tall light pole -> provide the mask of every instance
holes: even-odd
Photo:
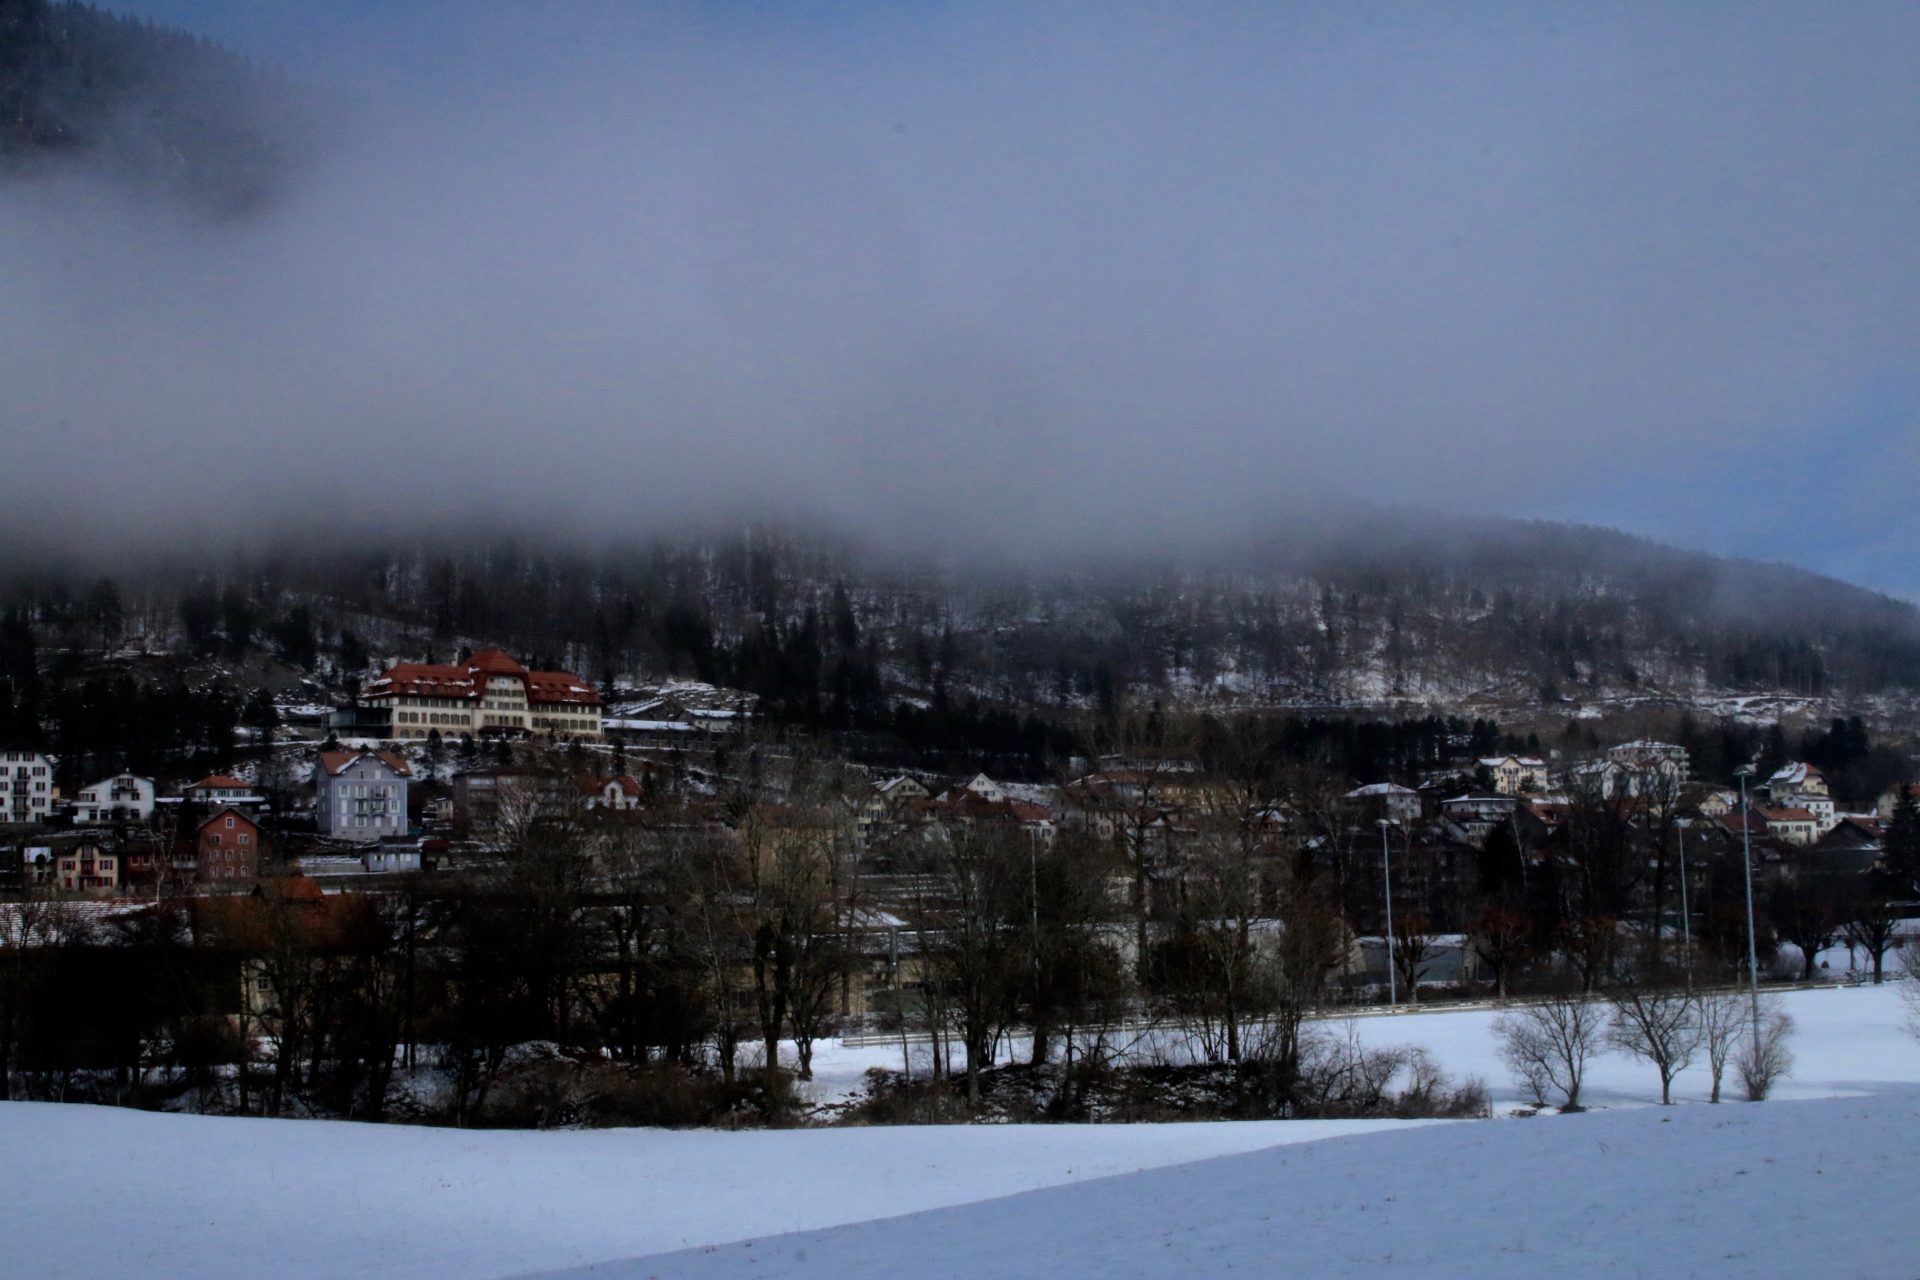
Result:
[[[1388,832],[1392,820],[1383,818],[1378,820],[1382,843],[1383,876],[1386,919],[1385,942],[1387,972],[1389,980],[1389,1005],[1397,1005],[1397,984],[1394,961],[1394,940],[1391,895],[1390,848]]]
[[[1683,964],[1687,994],[1692,995],[1692,967],[1690,925],[1690,912],[1688,902],[1688,890],[1684,835],[1685,831],[1685,819],[1680,819],[1675,826],[1678,842],[1680,890],[1682,915],[1683,947]]]
[[[1752,1051],[1757,1053],[1760,1045],[1760,1014],[1758,1001],[1757,950],[1753,896],[1752,867],[1750,837],[1751,815],[1747,793],[1747,779],[1755,771],[1749,763],[1735,770],[1740,785],[1742,816],[1743,857],[1749,952],[1750,994],[1752,1029]]]

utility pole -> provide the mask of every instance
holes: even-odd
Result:
[[[1693,978],[1687,877],[1684,835],[1685,831],[1684,820],[1680,820],[1675,827],[1678,841],[1680,890],[1682,915],[1683,947],[1683,963],[1686,991],[1691,996]]]
[[[1390,851],[1388,829],[1392,820],[1383,818],[1378,821],[1382,842],[1383,870],[1386,922],[1385,938],[1386,964],[1389,981],[1389,1005],[1397,1005],[1397,981],[1394,961],[1395,957],[1391,894]]]
[[[1750,836],[1751,814],[1747,791],[1747,779],[1755,771],[1749,763],[1736,770],[1741,790],[1743,858],[1749,953],[1750,995],[1752,1030],[1752,1051],[1758,1053],[1760,1044],[1760,1012],[1758,1000],[1757,949],[1753,897],[1752,866]]]

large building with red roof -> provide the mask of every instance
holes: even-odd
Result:
[[[364,707],[387,714],[387,736],[396,740],[427,738],[435,729],[442,735],[552,733],[561,737],[599,738],[602,733],[602,700],[588,682],[569,672],[531,671],[500,649],[477,650],[462,664],[397,663],[364,689],[361,700]]]

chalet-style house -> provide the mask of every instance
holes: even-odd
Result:
[[[909,824],[916,819],[918,806],[931,799],[931,792],[912,776],[900,775],[879,783],[859,802],[856,817],[856,831],[864,846],[889,829]]]
[[[640,780],[630,774],[621,774],[613,777],[588,779],[579,784],[583,807],[618,812],[632,811],[641,807],[645,797],[645,790]]]
[[[52,760],[40,752],[15,745],[0,751],[0,822],[15,824],[41,824],[48,820],[55,795]]]
[[[154,780],[124,773],[86,786],[79,792],[75,804],[75,820],[83,825],[121,821],[146,822],[154,816],[156,791]]]
[[[314,765],[315,821],[319,834],[365,844],[406,833],[408,825],[408,783],[412,772],[406,761],[392,752],[366,750],[321,752]]]
[[[1779,803],[1786,803],[1789,795],[1815,794],[1823,796],[1831,795],[1829,785],[1822,770],[1813,765],[1794,761],[1777,770],[1770,776],[1766,785],[1770,798]]]
[[[228,806],[204,820],[196,829],[196,877],[205,882],[233,882],[252,881],[258,877],[261,853],[259,826],[238,807]]]
[[[462,664],[397,663],[363,689],[361,707],[385,726],[385,737],[395,740],[424,739],[437,730],[441,736],[552,733],[560,737],[597,738],[603,736],[602,699],[585,680],[569,672],[531,671],[500,649],[479,649]]]

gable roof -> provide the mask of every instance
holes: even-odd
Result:
[[[361,759],[371,757],[384,764],[395,773],[403,777],[411,777],[411,769],[405,760],[392,751],[365,749],[357,751],[320,752],[319,763],[327,774],[336,776]]]
[[[202,821],[196,828],[196,834],[226,815],[233,815],[257,831],[259,826],[251,817],[237,807],[228,804]]]

